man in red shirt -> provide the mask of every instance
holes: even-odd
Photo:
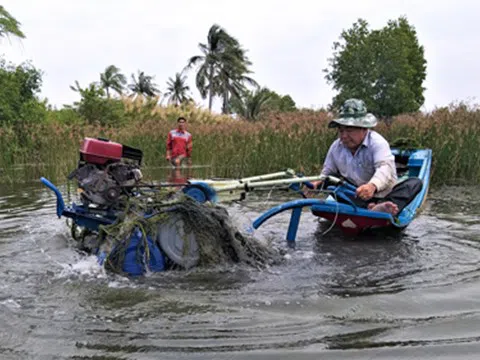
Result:
[[[187,158],[188,165],[191,165],[192,139],[192,135],[186,131],[186,122],[187,120],[183,117],[179,117],[177,120],[177,129],[172,130],[168,133],[167,142],[167,146],[166,159],[171,162],[172,165],[176,166],[180,166],[183,160]]]

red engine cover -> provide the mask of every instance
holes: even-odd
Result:
[[[116,162],[121,160],[123,148],[122,144],[117,143],[107,140],[103,140],[92,138],[85,137],[83,141],[80,151],[81,157],[85,162],[103,165],[110,161]]]

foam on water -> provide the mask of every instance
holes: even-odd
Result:
[[[21,306],[18,302],[13,299],[5,299],[7,300],[0,301],[0,305],[3,306],[4,306],[10,309],[17,309],[21,308]]]
[[[99,265],[98,260],[96,256],[91,255],[89,256],[81,257],[78,261],[72,264],[60,264],[64,267],[57,275],[58,278],[69,278],[73,276],[80,276],[88,278],[106,279],[107,275],[103,266]]]

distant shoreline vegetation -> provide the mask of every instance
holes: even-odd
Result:
[[[333,115],[327,111],[299,110],[292,112],[265,112],[255,121],[237,120],[228,115],[216,115],[190,104],[179,106],[160,106],[154,102],[139,99],[123,101],[123,115],[127,120],[120,125],[96,124],[86,124],[78,119],[76,113],[66,110],[47,110],[48,121],[41,123],[4,125],[0,127],[0,182],[9,183],[46,176],[63,181],[76,166],[80,142],[85,137],[105,137],[117,142],[142,149],[145,167],[165,166],[165,141],[167,132],[175,126],[177,116],[187,116],[190,130],[194,137],[193,163],[197,165],[209,165],[213,171],[221,168],[221,173],[212,173],[211,176],[234,177],[258,174],[286,168],[291,168],[309,174],[318,174],[329,146],[336,137],[336,132],[326,126]],[[389,124],[381,122],[375,129],[392,142],[398,139],[409,139],[411,145],[433,149],[433,185],[450,184],[480,184],[480,111],[478,107],[460,103],[424,114],[420,113],[405,114],[394,117]],[[19,179],[15,168],[22,164],[30,164]]]
[[[433,149],[433,184],[478,184],[480,179],[480,111],[477,107],[462,103],[424,113],[419,112],[424,100],[424,82],[427,69],[423,46],[419,43],[415,28],[403,17],[390,21],[381,29],[370,29],[366,20],[359,19],[334,42],[327,69],[323,69],[325,79],[337,93],[326,110],[298,109],[292,96],[279,94],[257,83],[252,77],[252,63],[240,41],[216,23],[209,28],[204,42],[198,44],[197,54],[186,60],[183,68],[167,81],[165,90],[162,94],[153,76],[140,71],[127,78],[116,65],[108,65],[94,83],[83,86],[76,80],[69,88],[79,94],[79,100],[58,110],[39,97],[43,74],[30,63],[15,65],[0,59],[0,182],[13,183],[42,176],[62,180],[77,166],[79,144],[84,137],[103,137],[144,150],[146,167],[164,166],[166,135],[180,115],[186,117],[193,136],[193,163],[211,166],[211,176],[234,177],[257,174],[289,168],[309,174],[318,174],[327,151],[336,134],[326,126],[334,110],[348,98],[359,98],[365,101],[368,111],[383,119],[377,130],[391,142],[400,138],[409,140],[413,146]],[[0,37],[25,38],[19,22],[0,5]],[[208,99],[208,110],[199,108],[192,99],[185,77],[191,71],[195,77],[195,85],[202,99]],[[214,97],[222,102],[222,116],[210,113]]]

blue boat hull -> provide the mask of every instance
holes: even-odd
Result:
[[[337,197],[341,197],[345,202],[339,202],[330,197],[325,200],[311,199],[294,200],[280,205],[267,211],[254,221],[253,228],[258,228],[269,218],[283,211],[292,210],[290,222],[287,234],[287,241],[290,247],[294,247],[296,235],[303,207],[309,207],[313,215],[323,218],[332,222],[347,235],[355,235],[370,229],[380,229],[390,228],[399,230],[407,227],[419,212],[426,199],[429,188],[432,158],[432,151],[428,149],[412,149],[408,150],[392,149],[396,159],[404,161],[406,171],[403,178],[419,178],[422,182],[422,189],[410,203],[395,217],[388,213],[372,211],[355,205],[350,199],[355,189],[347,184],[343,184],[332,188]]]
[[[408,161],[406,165],[408,169],[405,178],[410,178],[414,177],[419,178],[422,182],[422,189],[417,195],[398,215],[394,217],[390,214],[382,212],[376,212],[346,204],[339,203],[331,199],[312,206],[311,210],[314,215],[324,218],[335,223],[345,234],[352,235],[358,234],[368,229],[372,229],[390,227],[402,229],[408,226],[413,220],[424,203],[427,196],[430,180],[432,153],[430,149],[420,150],[402,150],[393,149],[395,157],[408,157]]]

